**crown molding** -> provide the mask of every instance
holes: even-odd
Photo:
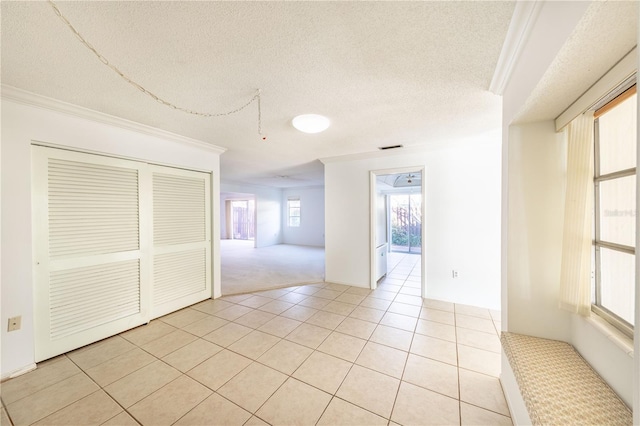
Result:
[[[9,100],[21,104],[45,109],[120,128],[131,131],[148,135],[219,154],[225,153],[226,148],[221,147],[202,141],[177,134],[139,123],[93,110],[45,96],[40,95],[11,86],[2,84],[1,87],[1,96],[2,100]]]
[[[522,52],[541,9],[543,2],[539,1],[517,1],[515,7],[514,11],[494,73],[494,74],[488,90],[497,95],[502,95],[511,77],[514,68]]]

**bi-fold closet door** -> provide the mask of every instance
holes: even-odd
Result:
[[[32,146],[32,192],[34,267],[34,316],[36,361],[43,360],[96,341],[148,322],[152,319],[205,299],[211,296],[211,229],[210,174],[109,157],[38,146]]]

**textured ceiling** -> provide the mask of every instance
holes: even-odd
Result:
[[[500,128],[501,98],[487,92],[514,7],[514,2],[162,2],[148,1],[126,2],[57,2],[59,9],[96,49],[127,75],[161,97],[186,108],[214,113],[232,110],[246,103],[258,88],[262,89],[262,127],[268,138],[265,142],[257,135],[257,107],[255,103],[235,115],[216,118],[202,118],[166,108],[128,84],[96,58],[61,21],[47,2],[1,2],[2,83],[18,88],[218,145],[229,149],[221,158],[223,180],[284,187],[322,184],[323,167],[318,158],[373,151],[376,147],[401,143],[408,146],[483,136]],[[294,130],[289,121],[302,112],[327,115],[333,122],[328,131],[310,136]]]
[[[530,96],[515,120],[521,122],[531,122],[555,119],[624,56],[638,43],[638,9],[640,1],[615,1],[601,2],[595,1],[590,6]]]

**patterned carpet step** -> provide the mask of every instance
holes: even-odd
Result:
[[[502,345],[515,376],[533,425],[632,425],[632,412],[616,394],[569,343],[512,333],[503,332],[501,338]]]

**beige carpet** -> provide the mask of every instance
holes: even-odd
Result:
[[[250,292],[267,289],[289,286],[302,283],[322,282],[324,278],[324,248],[281,244],[257,249],[253,247],[253,241],[231,240],[221,240],[221,252],[222,294],[226,295]]]

